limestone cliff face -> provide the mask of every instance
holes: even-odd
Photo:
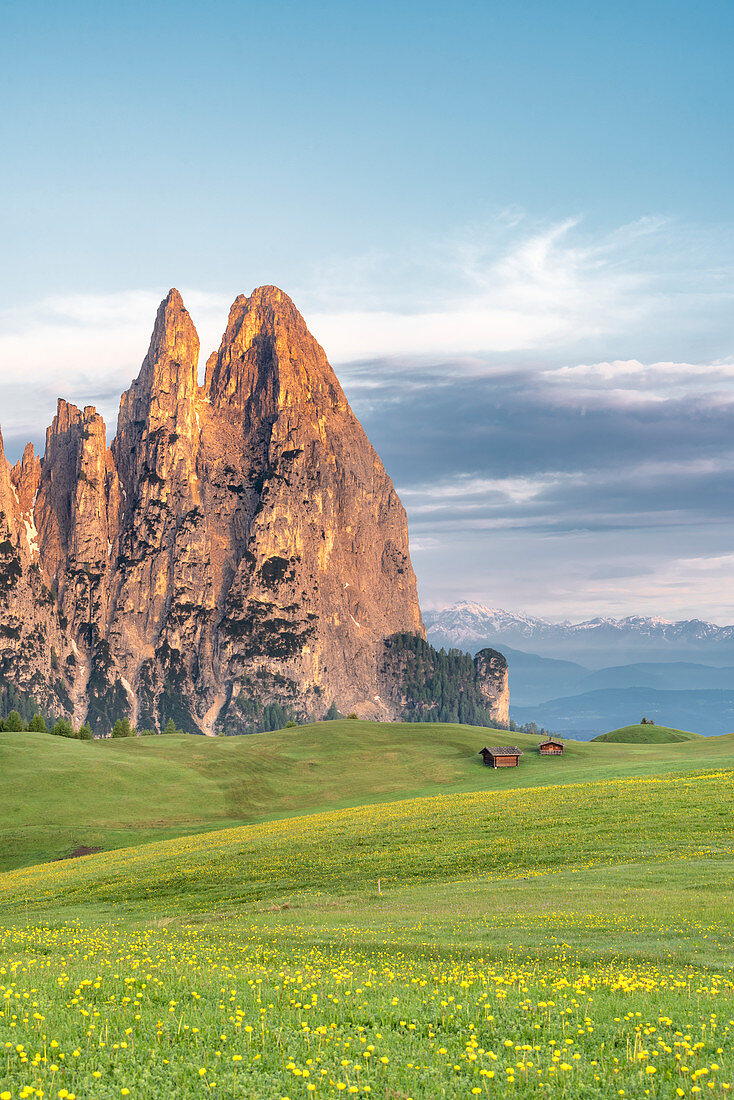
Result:
[[[397,717],[400,707],[380,694],[378,666],[385,638],[401,631],[424,635],[409,552],[406,516],[387,473],[351,410],[324,353],[289,298],[275,287],[263,287],[233,304],[219,350],[208,359],[204,386],[197,386],[199,337],[177,291],[172,290],[159,308],[148,353],[137,378],[122,397],[116,437],[107,451],[104,424],[92,406],[81,410],[60,400],[41,463],[29,448],[12,471],[0,455],[0,508],[9,565],[4,616],[10,624],[43,590],[49,609],[32,612],[46,639],[28,668],[49,669],[53,645],[67,698],[55,694],[49,672],[36,701],[104,729],[125,712],[139,725],[161,726],[170,718],[189,730],[241,732],[262,725],[265,715],[321,718],[330,705],[368,717]],[[34,675],[10,676],[25,691]]]
[[[117,434],[111,448],[119,478],[121,499],[119,528],[115,551],[114,609],[107,636],[123,687],[133,698],[133,718],[141,725],[154,727],[171,717],[188,729],[200,728],[207,707],[201,703],[214,693],[215,670],[210,660],[200,667],[196,654],[212,642],[217,630],[216,611],[209,592],[209,522],[204,517],[202,490],[198,475],[199,439],[197,369],[200,340],[178,292],[173,289],[159,308],[150,345],[139,376],[121,400]],[[107,670],[108,681],[114,685],[114,676]]]
[[[489,647],[478,652],[474,659],[480,693],[497,726],[506,728],[509,724],[509,673],[507,659],[499,652]]]
[[[33,697],[39,705],[56,714],[70,713],[73,706],[71,690],[75,676],[75,658],[69,647],[53,594],[45,582],[38,564],[37,534],[34,523],[32,507],[37,486],[37,468],[32,449],[27,449],[22,462],[11,471],[6,459],[0,435],[0,699],[5,710],[15,707],[22,698]]]
[[[306,699],[313,709],[323,700],[374,718],[389,713],[378,692],[376,670],[381,639],[398,630],[423,632],[409,550],[406,517],[389,477],[351,410],[321,347],[316,343],[290,299],[275,287],[266,287],[234,302],[220,350],[208,361],[202,415],[202,446],[209,510],[222,515],[212,556],[214,589],[223,609],[216,655],[236,686],[225,713],[235,722],[237,699],[246,702],[252,677],[260,670],[295,699]]]

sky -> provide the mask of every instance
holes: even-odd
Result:
[[[232,298],[261,284],[278,284],[292,296],[334,367],[406,504],[422,603],[427,609],[463,599],[559,619],[640,613],[734,623],[734,209],[734,87],[730,77],[734,8],[730,3],[637,0],[606,5],[569,2],[323,2],[29,3],[4,6],[0,49],[0,242],[0,424],[11,461],[29,438],[40,448],[58,396],[98,407],[113,434],[120,393],[140,369],[158,302],[171,285],[180,289],[202,337],[202,360],[218,344]]]

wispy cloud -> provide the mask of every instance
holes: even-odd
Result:
[[[548,226],[528,226],[519,218],[514,223],[475,227],[469,236],[445,242],[429,260],[428,292],[425,269],[417,285],[422,288],[408,308],[400,308],[403,291],[385,307],[395,276],[393,271],[378,301],[372,291],[368,310],[359,299],[360,286],[341,277],[333,300],[341,302],[339,312],[316,310],[309,316],[315,329],[323,333],[327,348],[336,360],[379,355],[496,352],[558,347],[614,331],[622,325],[639,322],[651,306],[649,278],[637,270],[623,251],[636,234],[616,234],[587,245],[573,238],[580,225],[576,218]],[[328,297],[328,286],[338,281],[334,275],[320,291],[322,300]],[[410,284],[411,264],[397,260]],[[371,279],[377,279],[377,257],[372,257]]]
[[[441,479],[432,484],[399,487],[399,491],[411,514],[417,517],[431,516],[440,513],[455,516],[462,512],[467,514],[476,511],[478,507],[485,509],[501,509],[508,505],[527,505],[540,497],[550,489],[581,477],[573,474],[549,472],[533,477],[509,477],[497,478],[477,477],[461,473],[451,480]]]
[[[701,357],[709,354],[709,338],[720,336],[734,300],[733,228],[717,227],[715,231],[683,226],[659,217],[648,217],[601,234],[586,228],[582,218],[569,218],[553,224],[536,223],[516,210],[411,255],[389,256],[373,252],[360,263],[317,270],[306,292],[309,317],[333,359],[449,353],[456,355],[495,352],[542,351],[547,356],[567,347],[577,352],[607,345],[618,353],[634,342],[637,354],[647,357],[655,346],[668,351],[682,340],[688,348],[691,332],[700,324]],[[338,302],[338,310],[322,308]]]

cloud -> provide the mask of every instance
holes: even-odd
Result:
[[[734,555],[725,553],[701,554],[695,556],[663,557],[654,562],[639,560],[618,568],[612,567],[587,576],[588,598],[612,608],[632,604],[643,613],[666,607],[674,610],[676,618],[704,618],[724,626],[734,621],[734,599],[728,595],[734,570]]]
[[[593,348],[649,358],[690,346],[691,331],[696,333],[701,358],[721,354],[722,340],[728,341],[734,282],[732,226],[688,227],[654,216],[604,232],[590,230],[580,218],[568,218],[553,224],[535,222],[517,211],[468,228],[462,234],[420,249],[416,255],[371,254],[360,262],[315,271],[303,294],[307,317],[333,360],[340,362],[366,357],[542,351],[546,360],[564,349],[573,350],[575,363]]]
[[[571,365],[542,371],[542,379],[549,387],[549,394],[556,402],[567,403],[571,394],[575,401],[603,402],[608,405],[642,405],[690,396],[699,403],[726,404],[734,402],[734,356],[710,362],[691,363],[670,361],[643,363],[636,359]]]
[[[396,368],[404,385],[447,385],[456,376],[501,378],[503,372],[524,367],[545,377],[549,400],[562,401],[569,391],[593,401],[603,388],[608,403],[652,402],[671,385],[713,393],[731,381],[729,321],[732,299],[732,266],[723,259],[730,236],[728,229],[709,239],[699,229],[696,249],[691,248],[692,229],[652,217],[607,232],[593,233],[575,216],[552,224],[536,222],[515,208],[405,256],[379,252],[315,268],[307,284],[293,292],[312,329],[343,376],[362,390],[385,391],[386,375]],[[115,420],[117,394],[128,386],[144,356],[157,306],[167,286],[99,295],[86,293],[52,297],[0,312],[0,356],[6,370],[0,388],[3,428],[11,435],[37,423],[39,399],[53,408],[55,394],[98,405],[107,419]],[[183,287],[182,292],[201,336],[202,361],[219,343],[231,299],[246,286],[233,288],[230,295]],[[654,347],[689,344],[691,329],[699,331],[700,363],[647,355]],[[451,363],[442,380],[434,365],[444,355]],[[18,379],[35,394],[23,405]],[[678,280],[670,286],[670,268],[675,260]],[[721,354],[703,362],[710,344]],[[634,344],[634,357],[618,354]]]
[[[465,356],[464,369],[482,374],[491,354],[541,352],[545,368],[555,363],[558,370],[594,378],[606,370],[632,377],[636,365],[618,355],[585,367],[584,354],[605,344],[617,352],[633,341],[639,362],[650,343],[678,343],[697,326],[700,345],[718,341],[723,327],[727,333],[733,286],[729,229],[707,235],[659,218],[649,218],[606,232],[594,233],[577,217],[551,224],[536,222],[515,209],[445,240],[424,244],[412,254],[373,253],[316,267],[302,288],[289,288],[333,362],[343,364],[366,358],[409,357],[419,369],[421,356]],[[84,293],[53,297],[0,312],[0,352],[9,372],[30,371],[32,377],[65,384],[73,377],[93,383],[98,376],[130,379],[142,359],[158,303],[167,286],[100,295]],[[217,347],[231,299],[246,287],[233,287],[229,295],[183,287],[182,292],[202,338],[203,354]],[[678,280],[671,286],[671,267]]]
[[[587,245],[571,239],[579,223],[575,218],[554,225],[525,228],[522,219],[510,225],[479,226],[470,237],[446,242],[431,263],[440,265],[444,278],[428,280],[439,285],[410,308],[400,309],[393,298],[388,308],[375,302],[374,290],[368,297],[370,309],[352,307],[360,286],[342,276],[338,280],[339,287],[351,287],[347,298],[343,289],[335,290],[330,299],[340,301],[340,312],[309,311],[308,318],[336,362],[362,357],[453,353],[500,352],[557,347],[615,331],[621,326],[640,321],[650,307],[645,276],[620,260],[625,245],[637,235],[621,233]],[[329,292],[322,286],[319,297],[326,299]],[[373,256],[372,280],[378,277]],[[426,285],[425,270],[419,285]]]
[[[423,599],[432,604],[463,597],[565,618],[644,611],[734,619],[721,594],[734,540],[734,354],[730,322],[734,284],[730,226],[708,232],[654,218],[595,234],[577,218],[535,225],[522,211],[515,210],[405,256],[374,252],[345,264],[321,265],[302,288],[288,288],[335,366],[348,396],[406,502]],[[28,437],[40,445],[59,396],[98,407],[113,432],[121,393],[136,375],[145,353],[158,304],[167,286],[104,295],[68,294],[0,312],[0,417],[8,455],[15,458]],[[234,287],[228,295],[183,287],[182,293],[201,337],[202,361],[219,344],[231,298],[248,287]]]
[[[455,517],[460,513],[467,515],[476,512],[478,508],[491,509],[506,509],[508,505],[526,506],[537,500],[552,487],[581,475],[550,473],[534,477],[510,477],[498,478],[476,477],[461,473],[453,480],[440,480],[436,483],[398,488],[399,492],[411,515],[415,517],[434,516],[438,513]]]

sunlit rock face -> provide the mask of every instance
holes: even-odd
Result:
[[[0,435],[0,706],[5,714],[24,699],[32,698],[51,713],[71,713],[74,706],[71,690],[75,676],[75,659],[68,641],[66,626],[54,595],[39,565],[38,535],[34,519],[34,505],[39,483],[39,466],[31,450],[26,449],[23,460],[11,469],[5,457],[2,440]]]
[[[478,674],[480,690],[494,721],[499,727],[507,727],[509,723],[509,704],[510,700],[508,663],[504,655],[491,648],[485,648],[475,655],[474,662]]]
[[[60,401],[40,463],[30,447],[12,471],[0,455],[0,507],[8,564],[0,609],[5,675],[50,712],[85,718],[100,732],[125,713],[139,726],[162,727],[170,717],[182,728],[209,733],[260,728],[266,715],[320,718],[331,707],[373,718],[397,717],[400,709],[379,697],[377,664],[385,637],[398,632],[424,633],[409,554],[406,516],[389,477],[352,411],[324,353],[286,293],[265,286],[234,301],[220,347],[207,361],[204,386],[197,386],[199,339],[179,293],[172,289],[158,310],[150,346],[139,374],[121,400],[116,437],[107,450],[104,424],[95,411]]]

